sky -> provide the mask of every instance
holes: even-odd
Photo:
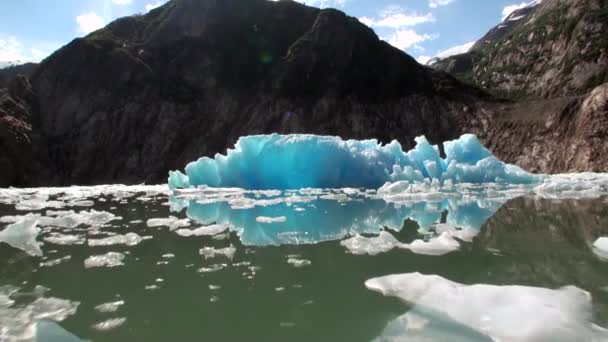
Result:
[[[403,50],[423,63],[436,56],[443,57],[452,54],[464,52],[475,41],[512,11],[526,5],[526,1],[516,0],[297,0],[308,5],[319,7],[332,7],[337,8],[354,17],[374,29],[380,38]],[[143,14],[167,1],[165,0],[55,0],[51,2],[43,0],[1,0],[0,5],[0,66],[9,62],[39,62],[54,51],[77,37],[81,37],[107,24],[116,18],[136,14]]]

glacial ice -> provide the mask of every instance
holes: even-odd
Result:
[[[594,252],[600,259],[608,261],[608,237],[599,237],[593,244],[593,250]]]
[[[170,172],[168,183],[171,189],[195,187],[205,185],[211,187],[235,187],[249,189],[343,188],[348,187],[376,189],[387,182],[406,180],[412,182],[421,182],[435,179],[439,182],[450,180],[455,183],[484,183],[489,182],[529,184],[541,181],[542,177],[525,172],[517,166],[506,164],[495,157],[480,143],[474,135],[466,134],[455,140],[444,143],[446,158],[441,158],[438,147],[430,145],[425,137],[416,138],[417,147],[405,153],[397,140],[383,146],[376,140],[343,140],[339,137],[298,134],[288,135],[273,134],[241,137],[233,149],[229,149],[226,155],[216,154],[214,159],[204,157],[187,165],[184,174],[178,171]]]
[[[174,232],[182,237],[199,236],[214,236],[224,232],[230,228],[228,225],[217,224],[213,225],[205,226],[195,229],[179,229]]]
[[[458,240],[469,242],[477,235],[479,231],[471,228],[461,229],[448,224],[438,224],[433,226],[434,234],[427,240],[417,239],[409,243],[403,243],[399,241],[388,231],[381,231],[378,236],[368,237],[357,234],[350,238],[340,241],[341,245],[347,248],[350,253],[357,255],[364,255],[362,254],[375,255],[387,252],[396,248],[407,249],[416,254],[440,256],[458,250],[461,246]]]
[[[467,285],[454,282],[436,275],[423,275],[418,272],[374,278],[365,282],[366,287],[387,296],[395,296],[412,305],[410,311],[388,325],[378,341],[392,340],[407,341],[443,341],[448,336],[452,336],[448,340],[482,340],[509,341],[603,341],[608,340],[608,330],[591,323],[592,309],[591,297],[589,293],[574,286],[568,286],[558,289],[554,289],[509,285],[502,286],[481,284]]]
[[[105,246],[118,245],[120,244],[128,246],[134,246],[138,244],[143,241],[142,237],[135,233],[131,232],[123,235],[116,235],[105,238],[99,239],[88,239],[88,245],[92,247],[99,246]]]
[[[112,330],[121,326],[125,323],[127,319],[123,317],[118,317],[116,318],[111,318],[97,323],[93,325],[92,326],[93,329],[100,331],[107,331]]]
[[[122,299],[118,301],[110,302],[100,304],[96,306],[95,305],[95,310],[101,313],[111,313],[115,312],[125,303]]]
[[[38,221],[34,219],[23,219],[6,227],[4,230],[0,231],[0,241],[8,244],[15,248],[20,249],[32,256],[42,256],[42,251],[40,248],[40,243],[35,240],[40,232],[40,228],[37,227]]]
[[[29,304],[20,303],[16,299],[20,294],[19,289],[9,286],[2,286],[0,289],[0,341],[79,341],[76,337],[57,326],[52,322],[59,322],[76,313],[79,303],[52,297],[47,298],[41,296],[45,293],[38,293],[39,297]],[[59,339],[53,339],[53,337],[62,337]]]
[[[123,261],[125,257],[125,255],[121,253],[117,252],[110,252],[100,255],[94,255],[89,257],[85,259],[84,264],[85,268],[106,267],[115,267],[124,265]]]
[[[229,247],[221,248],[207,247],[201,248],[198,253],[206,259],[212,259],[216,257],[217,256],[222,255],[232,260],[236,252],[236,248],[231,244]]]

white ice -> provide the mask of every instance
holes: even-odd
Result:
[[[123,245],[130,246],[134,246],[138,244],[143,241],[142,237],[135,233],[131,232],[123,235],[116,235],[105,238],[99,239],[88,239],[88,245],[92,247],[99,246]]]
[[[273,223],[283,223],[287,221],[287,219],[285,216],[273,217],[259,216],[255,218],[258,223],[261,223],[268,224]]]
[[[230,226],[221,224],[217,224],[213,225],[205,226],[195,229],[179,229],[174,232],[179,235],[184,237],[197,236],[214,236],[224,232],[230,228]]]
[[[608,237],[599,237],[593,244],[593,250],[596,255],[603,260],[604,260],[608,261]]]
[[[84,264],[85,268],[108,267],[113,267],[120,266],[124,265],[123,261],[125,257],[125,255],[121,253],[117,252],[110,252],[100,255],[94,255],[89,257],[85,259]]]
[[[236,252],[236,249],[232,244],[228,247],[222,248],[206,247],[202,248],[199,250],[199,254],[205,257],[205,259],[211,259],[216,257],[222,255],[232,260]]]
[[[443,327],[450,325],[461,325],[469,328],[496,341],[607,341],[608,331],[591,323],[592,305],[590,293],[576,287],[568,286],[558,289],[554,289],[509,285],[498,286],[481,284],[467,285],[454,282],[436,275],[423,275],[418,272],[374,278],[365,282],[366,287],[387,296],[394,296],[414,306],[410,312],[427,317],[434,322],[443,322]],[[408,337],[418,337],[418,340],[441,341],[433,338],[442,328],[441,324],[427,325],[419,322],[417,330],[406,324],[402,330],[404,342]],[[389,335],[396,336],[393,326]]]
[[[0,241],[8,244],[15,248],[20,249],[32,256],[42,256],[42,251],[40,247],[41,243],[37,242],[36,239],[41,230],[37,226],[39,221],[35,219],[24,219],[15,223],[8,225],[4,230],[0,231]]]

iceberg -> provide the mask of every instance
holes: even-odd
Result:
[[[241,137],[233,149],[229,149],[226,155],[216,154],[213,159],[204,157],[187,165],[184,173],[175,170],[169,173],[168,185],[172,189],[206,186],[211,187],[235,187],[252,190],[318,188],[343,188],[347,187],[375,189],[388,182],[404,181],[417,182],[436,180],[442,182],[449,180],[453,183],[484,183],[489,182],[519,184],[532,184],[542,181],[542,176],[530,174],[516,166],[507,164],[499,160],[479,142],[476,136],[467,133],[456,140],[444,143],[446,158],[441,158],[439,148],[430,144],[424,136],[416,138],[417,147],[405,153],[397,140],[383,146],[376,140],[343,140],[339,137],[298,134],[286,135],[272,134]]]

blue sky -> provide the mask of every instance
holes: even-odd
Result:
[[[525,5],[521,0],[298,0],[309,5],[320,7],[335,7],[360,20],[373,28],[380,37],[422,61],[437,55],[445,55],[445,50],[462,51],[468,43],[474,42],[488,30],[500,22],[506,12]],[[162,4],[165,0],[56,0],[51,2],[42,0],[3,0],[0,5],[0,62],[29,61],[39,61],[58,48],[77,37],[83,36],[119,17],[139,13],[144,13],[155,6]]]

